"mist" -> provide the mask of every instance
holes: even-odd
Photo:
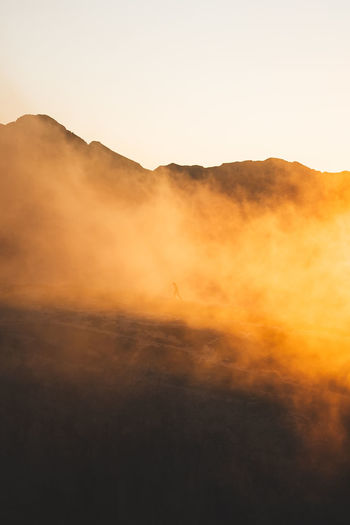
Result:
[[[151,172],[95,143],[89,145],[47,117],[25,117],[2,128],[0,196],[0,271],[2,303],[16,306],[77,309],[89,311],[125,311],[132,315],[162,320],[181,320],[191,327],[217,330],[226,335],[227,343],[210,348],[192,367],[193,379],[205,379],[208,368],[216,371],[209,378],[220,383],[224,374],[227,388],[239,385],[247,390],[269,385],[277,396],[300,411],[313,414],[312,425],[300,428],[309,443],[315,443],[315,434],[328,433],[336,450],[341,450],[343,436],[342,417],[348,405],[349,365],[347,326],[350,314],[348,288],[350,283],[349,220],[349,173],[331,174],[315,172],[297,164],[269,159],[270,177],[259,175],[263,163],[240,163],[241,174],[233,180],[215,177],[217,168],[209,169],[209,176],[192,177],[190,168],[165,167]],[[229,361],[230,343],[236,337],[241,338],[241,344],[235,347],[234,365]],[[172,283],[176,283],[180,296],[175,296]]]

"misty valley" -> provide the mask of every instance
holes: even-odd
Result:
[[[346,524],[349,520],[350,453],[350,341],[349,337],[350,231],[350,172],[323,173],[279,159],[239,162],[214,167],[167,165],[151,171],[95,142],[89,144],[46,115],[26,115],[0,128],[0,382],[1,523],[7,524],[170,524],[321,524]]]

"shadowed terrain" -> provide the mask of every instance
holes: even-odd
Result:
[[[81,312],[3,309],[1,313],[1,459],[2,469],[1,514],[4,523],[175,523],[330,523],[346,523],[348,512],[348,484],[350,480],[350,457],[347,452],[334,473],[334,460],[340,462],[335,453],[329,473],[322,465],[323,455],[333,448],[326,435],[322,444],[325,449],[315,461],[307,456],[299,431],[299,424],[308,425],[312,418],[275,395],[273,382],[248,390],[228,381],[235,376],[235,346],[249,344],[243,336],[229,340],[222,334],[211,331],[189,329],[180,321],[158,321],[148,318],[133,318],[120,314],[89,314]],[[232,360],[211,364],[209,356],[223,345]],[[242,369],[236,372],[240,376],[250,372]]]
[[[110,523],[131,524],[296,524],[348,524],[350,469],[350,362],[348,326],[350,315],[348,291],[350,283],[349,172],[334,174],[317,172],[297,163],[274,159],[258,162],[247,161],[208,168],[170,164],[151,171],[95,142],[88,144],[49,117],[28,115],[0,128],[0,439],[1,471],[0,516],[3,524],[42,524],[65,525]]]

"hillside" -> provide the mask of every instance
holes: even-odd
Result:
[[[0,128],[0,400],[0,456],[3,478],[0,513],[3,524],[67,525],[108,523],[161,525],[166,524],[348,524],[349,510],[350,451],[349,270],[350,173],[323,173],[280,159],[238,162],[212,167],[168,165],[151,171],[94,141],[89,144],[46,115],[26,115]]]

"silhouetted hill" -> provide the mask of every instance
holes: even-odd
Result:
[[[287,201],[303,203],[311,199],[322,199],[326,194],[331,198],[333,193],[341,193],[346,200],[349,196],[349,172],[334,173],[322,173],[307,167],[297,162],[288,162],[281,159],[271,158],[261,161],[250,161],[234,162],[206,168],[198,165],[182,166],[174,163],[156,168],[153,172],[144,168],[138,163],[114,152],[97,141],[89,144],[47,115],[25,115],[13,122],[0,127],[0,169],[13,170],[20,164],[22,170],[31,161],[36,162],[39,171],[55,168],[61,172],[72,172],[72,161],[85,177],[102,191],[113,192],[129,192],[131,186],[134,193],[146,191],[142,187],[145,179],[152,180],[156,183],[160,176],[170,178],[173,184],[185,191],[192,191],[193,187],[204,184],[238,201],[253,201],[268,205],[280,204]]]
[[[0,520],[4,525],[78,525],[82,524],[209,525],[346,525],[349,521],[350,444],[348,215],[350,207],[350,173],[320,173],[295,162],[273,159],[228,163],[209,168],[171,164],[152,171],[94,141],[89,144],[46,115],[26,115],[0,128],[0,458],[1,469]]]
[[[329,174],[318,172],[307,167],[297,162],[290,162],[274,158],[270,158],[263,161],[248,161],[225,163],[219,166],[205,168],[197,165],[191,166],[182,166],[175,164],[160,167],[156,169],[157,173],[169,175],[176,185],[181,185],[190,191],[190,188],[205,183],[212,189],[223,193],[238,201],[251,201],[265,205],[283,204],[289,202],[302,203],[311,197],[316,200],[323,198],[327,185],[329,190],[334,189],[334,177],[338,176],[335,186],[341,185],[343,181],[341,174]],[[347,172],[346,177],[350,176]]]
[[[100,175],[109,170],[115,172],[119,170],[122,174],[126,171],[148,173],[140,165],[112,151],[98,142],[94,141],[89,144],[47,115],[25,115],[0,128],[0,150],[2,163],[7,160],[7,163],[18,161],[18,156],[28,159],[32,158],[45,164],[39,167],[44,170],[47,163],[57,162],[57,169],[67,169],[65,162],[73,160],[81,163],[80,168],[88,171],[92,169],[100,169]]]
[[[159,277],[159,287],[179,271],[178,264],[185,264],[186,258],[183,254],[193,250],[200,237],[206,236],[216,243],[229,223],[232,205],[241,210],[242,217],[253,216],[267,210],[298,208],[298,216],[328,217],[348,208],[350,201],[350,174],[346,172],[334,174],[317,172],[298,163],[273,158],[262,161],[249,161],[228,163],[213,167],[168,165],[152,171],[94,141],[89,144],[46,115],[25,115],[16,121],[0,127],[0,204],[2,212],[0,227],[0,270],[4,282],[51,283],[56,273],[63,282],[75,271],[75,281],[89,282],[93,273],[104,279],[105,288],[111,278],[114,282],[133,282],[138,279],[143,281],[146,273]],[[133,265],[137,267],[132,274],[122,278],[132,266],[123,262],[116,273],[113,267],[116,256],[115,249],[121,258],[134,253]],[[209,284],[204,286],[222,298],[226,295],[221,284]],[[107,270],[103,262],[97,270],[96,261],[101,255],[110,262]],[[226,219],[221,218],[222,209],[226,209]],[[84,264],[87,260],[96,262],[89,265]],[[163,275],[164,267],[170,275]],[[231,233],[227,232],[225,239],[230,238]],[[214,253],[221,249],[219,243]]]

